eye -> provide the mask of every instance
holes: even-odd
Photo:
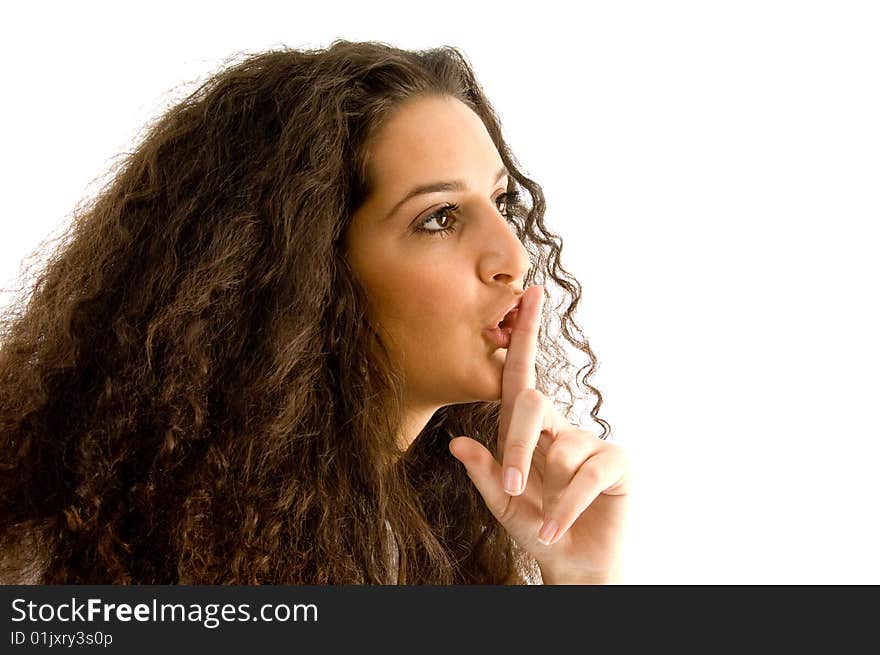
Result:
[[[431,214],[418,225],[415,229],[417,233],[437,235],[442,237],[450,234],[456,230],[455,225],[456,219],[452,218],[453,223],[438,230],[430,229],[424,229],[424,225],[433,221],[439,222],[445,219],[447,221],[451,219],[446,214],[456,212],[460,209],[458,204],[448,203]],[[518,201],[520,196],[517,190],[501,194],[495,200],[496,204],[503,201],[504,205],[504,209],[499,211],[502,216],[509,217],[510,210]]]
[[[450,220],[450,217],[447,216],[448,212],[456,212],[459,208],[459,204],[450,204],[448,203],[431,214],[419,224],[415,232],[433,234],[443,236],[455,230],[454,224],[444,227],[442,225],[440,230],[425,229],[423,226],[433,221]]]
[[[519,202],[520,196],[519,191],[513,190],[514,191],[507,192],[500,195],[496,198],[496,203],[501,200],[503,200],[505,204],[505,210],[501,212],[503,216],[508,217],[512,208]]]

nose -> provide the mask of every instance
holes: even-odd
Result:
[[[479,271],[481,279],[488,284],[498,281],[522,289],[524,285],[524,279],[531,263],[529,253],[517,236],[512,225],[495,209],[492,214],[487,214],[486,227],[480,236],[481,240]]]

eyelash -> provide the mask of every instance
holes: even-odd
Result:
[[[456,230],[455,223],[448,227],[437,230],[427,230],[421,227],[424,224],[433,220],[441,218],[447,212],[453,212],[458,211],[460,205],[456,204],[448,203],[421,221],[415,229],[417,233],[443,237],[447,236]],[[495,199],[496,205],[499,201],[504,200],[506,212],[519,201],[520,195],[518,191],[513,191],[501,194]],[[507,218],[508,213],[501,213]]]

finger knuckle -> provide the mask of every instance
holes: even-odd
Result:
[[[528,373],[532,373],[532,366],[527,362],[522,362],[516,361],[505,364],[512,373],[518,376],[522,376]]]
[[[519,441],[513,441],[508,444],[507,449],[507,453],[513,456],[514,459],[519,459],[531,452],[528,446],[525,442]]]
[[[547,511],[558,506],[562,501],[565,495],[563,491],[559,491],[557,492],[550,492],[546,493],[543,499],[543,507],[544,511]]]
[[[579,475],[587,485],[592,485],[599,483],[602,475],[602,471],[600,467],[588,461],[584,463],[579,471]]]
[[[544,402],[544,395],[539,391],[533,388],[525,388],[518,393],[516,399],[517,404],[523,404],[532,407],[540,407]]]
[[[577,469],[582,460],[576,452],[562,444],[558,442],[549,451],[546,458],[547,465],[554,468],[560,468],[564,470],[573,471]]]

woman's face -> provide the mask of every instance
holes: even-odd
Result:
[[[452,98],[417,98],[403,105],[374,137],[368,173],[372,184],[371,194],[356,211],[346,238],[347,258],[370,300],[371,318],[391,354],[402,365],[406,378],[407,408],[429,415],[438,408],[448,404],[501,399],[501,376],[507,350],[491,343],[483,331],[521,296],[530,258],[504,214],[507,176],[497,149],[480,119],[464,104]],[[459,182],[461,187],[409,196],[413,188],[443,182]],[[447,203],[458,205],[459,209],[440,211]]]

